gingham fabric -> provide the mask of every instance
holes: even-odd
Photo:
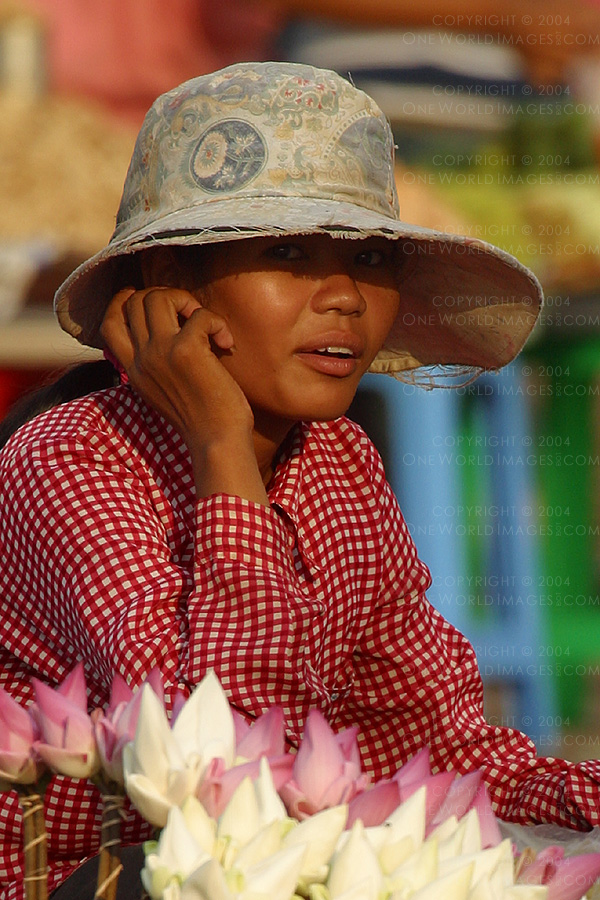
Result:
[[[270,509],[230,496],[218,495],[196,502],[190,461],[185,446],[171,428],[123,385],[53,409],[25,426],[6,447],[0,461],[0,509],[3,546],[0,573],[1,684],[20,701],[29,701],[31,674],[57,684],[79,659],[84,661],[92,706],[107,704],[112,676],[118,671],[134,684],[159,664],[168,687],[194,685],[213,666],[235,706],[253,716],[275,704],[284,706],[292,745],[299,738],[309,707],[320,707],[336,729],[357,723],[365,767],[377,777],[391,774],[418,749],[429,744],[435,769],[483,767],[499,815],[520,822],[549,821],[580,828],[600,822],[600,762],[577,765],[537,757],[533,744],[517,731],[488,725],[482,716],[482,687],[472,646],[426,602],[429,572],[419,560],[375,449],[359,427],[347,420],[296,426],[284,448],[269,489]],[[55,778],[47,797],[52,885],[65,878],[73,861],[96,850],[99,820],[95,794],[74,781]],[[15,794],[4,795],[0,815],[0,878],[4,900],[21,897],[21,820]],[[138,840],[146,834],[132,816],[125,825],[125,841]]]

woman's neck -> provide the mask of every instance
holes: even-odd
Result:
[[[260,473],[265,486],[269,483],[275,468],[276,459],[282,444],[296,423],[292,421],[286,423],[278,422],[277,427],[273,427],[273,423],[257,420],[256,416],[253,434],[254,449]]]

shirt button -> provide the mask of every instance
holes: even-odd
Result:
[[[340,696],[339,692],[333,691],[330,696],[332,701],[336,701],[338,700]]]

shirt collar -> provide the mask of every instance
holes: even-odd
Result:
[[[286,438],[280,449],[273,474],[268,487],[268,495],[271,504],[279,507],[286,515],[297,530],[299,520],[300,497],[303,477],[303,454],[305,442],[310,433],[310,426],[305,423],[297,423]]]
[[[268,494],[271,505],[277,507],[283,515],[289,529],[295,536],[300,555],[312,570],[322,571],[327,567],[322,554],[323,540],[321,527],[326,528],[326,523],[307,523],[302,513],[303,498],[311,487],[309,483],[311,481],[310,440],[313,428],[310,423],[299,423],[294,428],[282,446],[273,476],[268,487]]]

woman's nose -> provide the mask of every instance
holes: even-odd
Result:
[[[318,312],[336,311],[343,315],[362,315],[366,308],[365,300],[356,282],[349,273],[340,271],[322,277],[313,293],[312,300],[313,308]]]

